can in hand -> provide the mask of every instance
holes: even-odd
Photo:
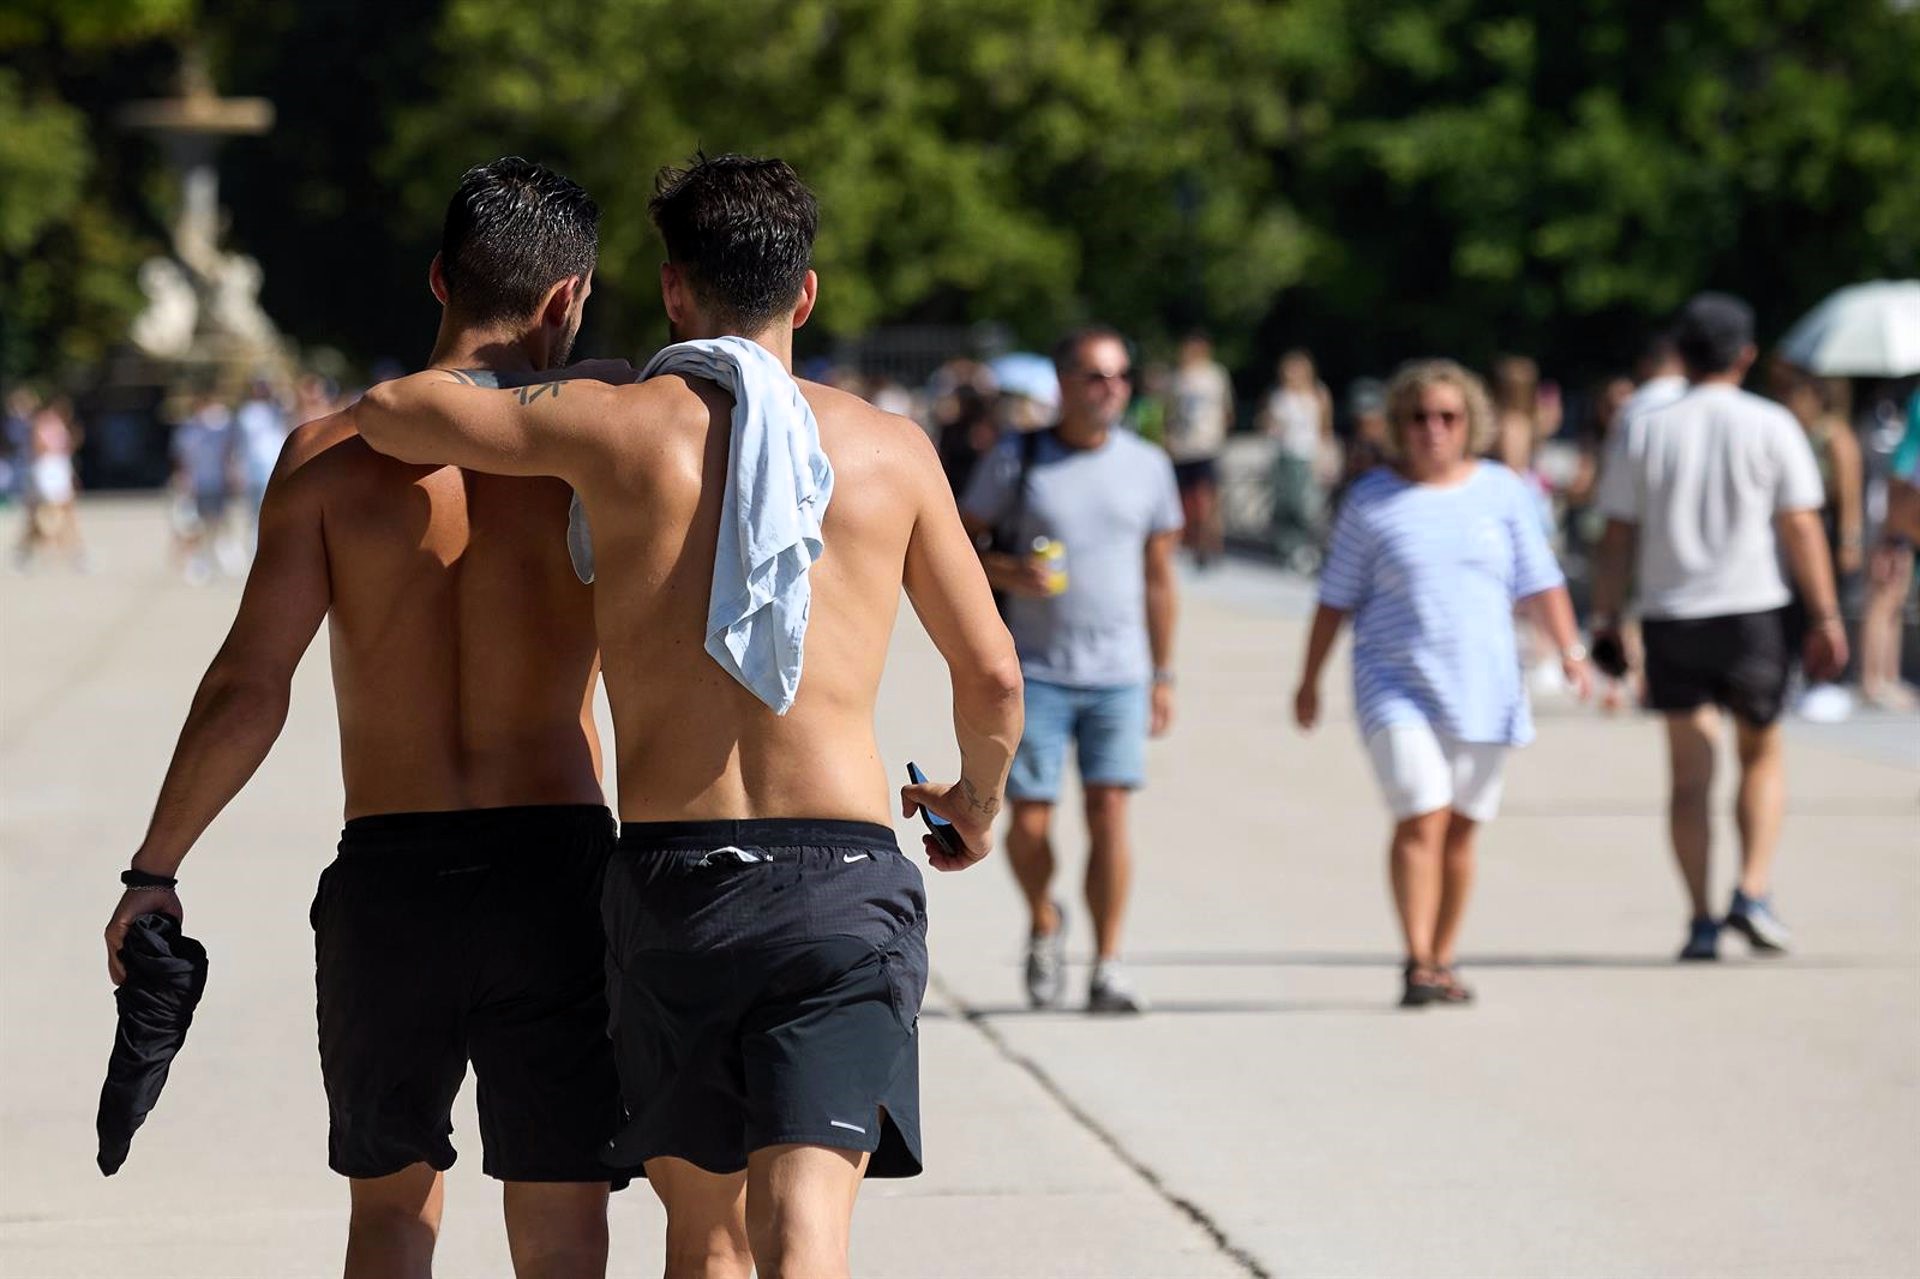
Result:
[[[1031,554],[1046,576],[1046,588],[1049,595],[1058,596],[1066,591],[1068,584],[1066,549],[1063,542],[1053,538],[1042,536],[1034,539],[1031,545]]]

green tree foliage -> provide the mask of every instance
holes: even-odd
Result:
[[[783,154],[818,190],[826,213],[818,256],[826,290],[818,322],[830,332],[853,333],[885,320],[1006,318],[1035,336],[1093,310],[1152,325],[1185,309],[1244,326],[1264,312],[1276,290],[1299,279],[1307,233],[1275,193],[1262,148],[1281,142],[1285,119],[1267,90],[1231,73],[1235,34],[1166,3],[1117,26],[1110,6],[1083,0],[742,0],[691,6],[672,0],[565,0],[536,10],[496,0],[449,0],[436,39],[436,99],[403,116],[387,168],[420,216],[436,208],[462,163],[505,141],[557,157],[606,204],[605,276],[638,288],[641,315],[653,334],[652,267],[659,254],[643,216],[656,168],[700,149]],[[1207,5],[1248,25],[1259,5]]]
[[[152,246],[140,234],[142,201],[129,198],[135,171],[108,172],[100,160],[100,141],[105,137],[106,103],[94,117],[85,108],[90,77],[113,74],[118,52],[178,28],[190,14],[191,0],[11,0],[0,17],[0,190],[0,377],[63,378],[101,357],[140,305],[134,271]]]
[[[1348,230],[1314,271],[1307,302],[1316,319],[1349,331],[1370,314],[1395,316],[1378,333],[1483,359],[1497,347],[1542,351],[1572,362],[1621,349],[1691,292],[1711,284],[1748,294],[1775,331],[1829,290],[1858,278],[1920,272],[1920,145],[1914,104],[1920,101],[1920,12],[1882,0],[1715,0],[1683,5],[1577,0],[1498,4],[1459,0],[1306,0],[1351,54],[1329,72],[1359,78],[1327,86],[1335,117],[1326,132],[1304,148],[1309,217]]]
[[[1568,374],[1621,358],[1687,292],[1712,284],[1745,292],[1775,330],[1842,282],[1920,271],[1920,9],[1890,0],[852,0],[338,0],[324,5],[227,0],[198,21],[225,90],[273,97],[281,123],[271,138],[234,144],[223,171],[238,244],[265,264],[268,306],[290,332],[366,355],[418,356],[434,313],[421,281],[447,191],[466,165],[511,150],[553,163],[593,189],[607,213],[590,347],[636,351],[662,336],[653,273],[660,251],[644,216],[655,170],[702,147],[790,157],[822,196],[820,339],[892,322],[1002,319],[1032,342],[1083,316],[1103,316],[1153,341],[1203,322],[1240,358],[1307,341],[1341,374],[1440,349],[1478,361],[1501,349],[1527,350]],[[33,0],[23,12],[65,48],[116,25],[63,15],[125,6],[127,31],[165,30],[187,0]],[[69,117],[28,81],[0,92],[0,110],[25,121],[0,164],[30,166]],[[90,124],[100,102],[165,86],[85,81]],[[35,201],[50,209],[73,180],[55,175]]]

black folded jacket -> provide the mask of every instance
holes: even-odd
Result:
[[[97,1113],[98,1166],[109,1177],[120,1168],[129,1153],[132,1137],[156,1103],[167,1078],[171,1062],[181,1048],[206,982],[208,961],[204,945],[181,932],[179,921],[165,914],[147,913],[134,919],[119,955],[128,977],[115,993],[118,1010],[116,1033]]]

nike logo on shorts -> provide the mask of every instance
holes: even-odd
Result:
[[[865,1135],[868,1129],[851,1123],[838,1120],[829,1120],[830,1125],[839,1128],[850,1130]]]
[[[861,853],[857,854],[847,853],[843,855],[843,864],[850,863],[868,859],[872,854],[867,853]]]

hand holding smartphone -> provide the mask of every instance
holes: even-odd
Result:
[[[921,805],[920,814],[929,834],[948,855],[964,858],[966,850],[950,822],[933,812],[931,808]],[[909,761],[907,767],[910,782],[916,785],[925,785],[929,779],[915,762]]]

